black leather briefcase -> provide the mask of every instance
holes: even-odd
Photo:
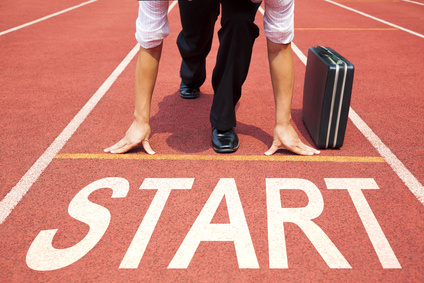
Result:
[[[332,49],[328,47],[317,46],[309,48],[305,75],[302,114],[304,123],[317,147],[322,149],[333,148],[339,148],[343,145],[350,106],[351,95],[354,71],[354,66],[348,61]]]

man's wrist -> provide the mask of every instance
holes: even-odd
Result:
[[[286,126],[291,125],[291,123],[292,119],[290,115],[289,117],[276,117],[275,124],[277,126]]]
[[[134,118],[135,122],[142,124],[147,123],[149,123],[149,115],[144,113],[139,113],[135,112],[134,114]]]

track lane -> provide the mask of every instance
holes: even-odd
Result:
[[[404,280],[421,279],[420,264],[423,260],[422,239],[416,236],[423,233],[423,208],[393,173],[386,163],[369,165],[357,164],[340,165],[287,162],[271,164],[262,162],[250,163],[226,162],[224,168],[211,161],[67,160],[54,159],[23,201],[0,228],[6,239],[15,239],[6,243],[8,258],[1,260],[9,277],[24,275],[35,280],[58,280],[71,277],[75,280],[138,280],[142,279],[161,280],[244,280],[248,281],[269,280],[297,280],[304,277],[313,280],[341,280],[354,281],[399,279]],[[317,186],[324,199],[324,211],[315,221],[326,233],[354,269],[347,270],[330,269],[305,235],[296,225],[285,225],[287,247],[289,255],[289,269],[269,270],[265,178],[306,178]],[[209,146],[210,129],[206,128],[211,92],[210,82],[201,88],[205,94],[197,103],[183,104],[176,93],[179,82],[175,38],[180,26],[174,25],[167,40],[161,65],[161,77],[154,98],[154,125],[157,130],[153,137],[161,153],[214,155]],[[171,270],[167,267],[220,178],[235,178],[260,268],[256,270],[239,269],[233,243],[201,243],[187,270]],[[112,221],[106,233],[97,246],[78,262],[58,271],[40,272],[30,270],[24,262],[28,247],[40,230],[60,228],[53,244],[57,248],[66,248],[80,241],[88,231],[88,226],[69,217],[67,206],[76,193],[91,182],[108,176],[119,176],[130,181],[130,192],[124,199],[111,199],[109,189],[98,190],[90,199],[111,211]],[[259,154],[270,144],[273,116],[273,102],[267,68],[263,33],[257,42],[251,69],[242,100],[237,112],[240,122],[237,129],[241,132],[242,146],[236,155]],[[65,146],[62,153],[98,152],[125,131],[125,121],[131,121],[134,63],[132,62],[119,78],[104,98]],[[172,192],[167,202],[138,269],[117,269],[155,194],[138,189],[145,178],[162,178],[171,177],[196,178],[190,191]],[[323,178],[359,178],[374,178],[380,190],[363,192],[402,267],[402,270],[383,269],[347,192],[328,190]],[[323,155],[333,156],[363,154],[378,156],[373,148],[350,122],[345,147],[339,151],[326,151]],[[295,57],[296,79],[294,109],[294,119],[300,132],[305,131],[300,116],[303,64]],[[306,195],[295,191],[290,194],[282,194],[283,207],[299,207],[309,204]],[[227,207],[223,200],[214,218],[215,223],[228,223]],[[260,96],[265,110],[259,114],[253,108]],[[190,135],[200,136],[190,146],[186,146]],[[210,71],[214,61],[213,51],[207,65]],[[177,23],[177,17],[173,14],[170,22]],[[177,108],[176,114],[170,114],[171,107]],[[83,275],[80,270],[95,270]],[[143,154],[140,149],[132,153]]]
[[[34,1],[24,0],[16,0],[14,1],[3,1],[0,4],[0,33],[2,32],[16,27],[28,23],[69,8],[88,1],[80,0],[54,1],[55,2],[35,0]]]
[[[356,67],[352,97],[352,107],[386,145],[402,162],[418,180],[422,185],[424,181],[424,176],[417,160],[422,160],[423,154],[419,145],[420,141],[424,139],[424,133],[422,127],[417,126],[424,124],[422,115],[413,114],[423,112],[424,102],[421,94],[424,90],[422,84],[417,84],[415,79],[420,82],[424,77],[419,67],[423,62],[419,46],[424,46],[422,39],[401,31],[382,30],[358,31],[323,30],[319,31],[298,30],[295,41],[305,55],[309,46],[319,45],[330,46],[338,50],[342,50],[344,54]],[[297,17],[296,27],[317,26],[331,27],[330,25],[337,27],[336,22],[341,22],[342,26],[348,22],[352,28],[368,24],[368,27],[383,27],[383,24],[348,11],[344,14],[340,14],[344,9],[325,2],[318,2],[298,1],[297,7],[306,13],[320,10],[307,19],[301,15]],[[321,12],[335,15],[330,18],[321,16]],[[405,51],[399,53],[399,49]],[[368,108],[372,105],[372,111]]]
[[[422,38],[424,37],[424,29],[420,22],[421,19],[424,12],[424,4],[419,5],[402,1],[392,2],[383,1],[378,3],[374,2],[369,3],[367,2],[345,2],[337,3],[337,1],[325,0],[326,2],[351,8],[361,13],[364,13],[371,17],[373,17],[380,21],[384,21],[393,25],[397,25],[409,30]]]
[[[278,279],[295,280],[301,277],[313,280],[334,280],[361,281],[371,278],[375,280],[389,280],[395,276],[400,280],[419,279],[417,264],[423,260],[421,233],[424,222],[422,217],[410,218],[409,214],[420,215],[423,211],[422,206],[409,206],[410,194],[399,180],[387,184],[386,179],[392,179],[393,174],[386,164],[367,166],[352,164],[343,166],[347,171],[335,171],[333,165],[327,163],[316,166],[308,162],[301,166],[297,163],[270,164],[261,162],[251,163],[241,171],[239,162],[228,162],[224,168],[211,161],[108,161],[94,162],[90,161],[56,160],[46,170],[23,201],[0,228],[3,235],[9,238],[13,234],[15,241],[6,243],[4,252],[14,265],[5,264],[7,274],[14,274],[13,270],[18,270],[29,279],[50,281],[71,277],[75,280],[118,280],[131,281],[137,278],[160,280],[199,280],[226,281],[231,278],[250,281]],[[307,175],[307,179],[318,187],[324,201],[324,211],[314,222],[324,231],[353,268],[345,270],[329,268],[325,261],[299,227],[292,224],[285,225],[289,269],[270,269],[267,229],[266,194],[265,178],[303,178]],[[225,242],[204,242],[200,244],[187,269],[169,269],[168,266],[220,179],[226,177],[235,179],[260,269],[239,269],[233,243]],[[88,226],[70,217],[67,212],[67,206],[75,195],[92,181],[99,180],[108,176],[118,176],[130,181],[130,189],[126,198],[110,199],[111,189],[102,189],[90,195],[90,200],[107,208],[111,214],[111,222],[105,234],[97,245],[81,259],[68,267],[54,271],[42,272],[33,271],[26,266],[25,259],[29,246],[40,230],[59,228],[52,245],[57,248],[71,247],[83,239],[88,232]],[[358,169],[363,170],[360,176],[374,178],[380,190],[364,190],[365,197],[401,265],[402,270],[384,269],[377,256],[350,197],[345,190],[328,190],[323,178],[358,178]],[[145,178],[166,178],[195,178],[191,190],[172,191],[166,203],[144,254],[137,269],[118,269],[140,224],[157,192],[138,190]],[[282,192],[282,207],[299,207],[308,205],[308,199],[303,192],[293,190],[289,192]],[[213,223],[228,223],[227,206],[223,200],[214,217]],[[199,173],[211,166],[215,168],[213,174]],[[90,271],[81,273],[81,269]]]
[[[12,188],[70,121],[134,45],[131,29],[134,24],[136,3],[129,3],[116,10],[115,1],[103,1],[101,5],[95,3],[15,32],[0,37],[2,48],[0,52],[1,65],[8,67],[0,69],[0,79],[3,94],[1,98],[2,107],[0,111],[2,131],[0,137],[2,141],[1,166],[10,170],[8,174],[2,174],[0,194],[1,198]]]
[[[90,4],[98,0],[91,0],[86,2],[85,2],[65,9],[43,17],[35,20],[9,29],[4,31],[0,32],[0,36],[4,35],[11,32],[16,31],[18,30],[32,25],[49,19],[53,17],[58,16],[62,14],[84,6],[88,4]]]

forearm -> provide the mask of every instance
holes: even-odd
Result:
[[[151,101],[154,88],[158,72],[159,63],[161,55],[162,47],[162,43],[160,45],[150,49],[140,48],[139,54],[136,67],[135,82],[135,109],[134,113],[135,121],[143,123],[149,122],[150,117]]]
[[[290,44],[277,44],[267,39],[268,47],[268,53],[271,78],[274,93],[275,103],[275,125],[273,133],[273,144],[265,154],[267,155],[271,155],[281,148],[285,149],[297,154],[306,155],[311,155],[318,154],[320,152],[304,144],[299,137],[291,123],[291,112],[293,92],[294,76],[294,71],[291,46]]]
[[[290,124],[291,118],[291,111],[294,80],[294,69],[292,55],[291,44],[277,44],[267,39],[268,51],[268,57],[272,84],[275,102],[275,124],[278,125]]]

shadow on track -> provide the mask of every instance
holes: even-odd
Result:
[[[165,133],[170,134],[166,140],[168,146],[173,149],[183,153],[199,153],[211,149],[211,128],[209,120],[210,109],[212,102],[213,94],[202,93],[198,99],[183,99],[179,96],[178,91],[170,95],[166,96],[159,103],[159,111],[151,117],[150,122],[152,130],[151,141],[156,134],[161,134]],[[237,122],[236,132],[240,135],[246,135],[251,136],[268,146],[272,144],[272,135],[253,125]],[[142,146],[137,146],[128,153],[144,152]],[[238,104],[236,110],[240,106]]]

